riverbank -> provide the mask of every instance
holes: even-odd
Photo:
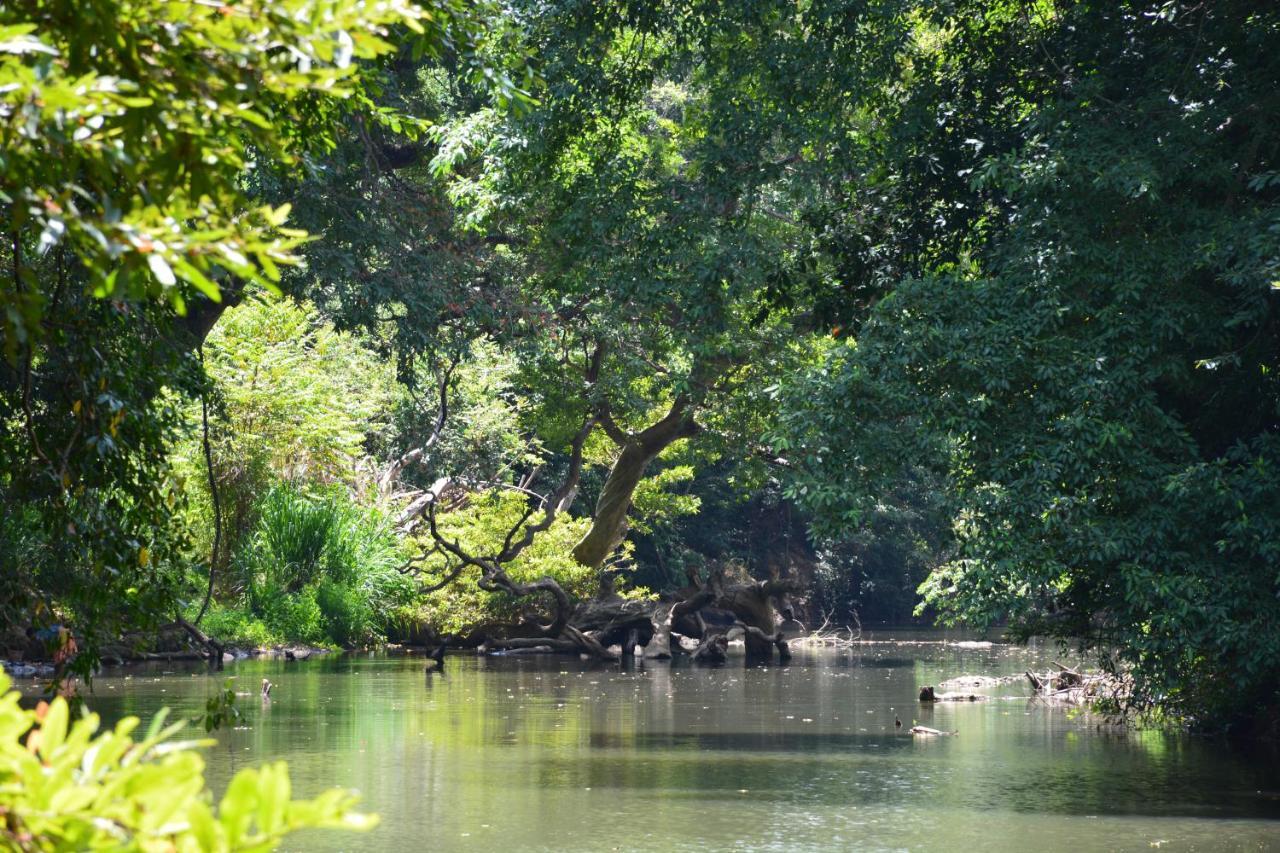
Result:
[[[224,664],[240,660],[259,659],[275,659],[291,661],[307,660],[312,657],[354,650],[344,650],[333,647],[313,646],[298,644],[284,644],[270,647],[246,647],[226,646],[221,659]],[[101,655],[101,663],[105,666],[119,666],[156,662],[208,662],[207,652],[192,649],[165,651],[141,651],[121,646],[108,646]],[[19,659],[0,659],[0,668],[14,679],[29,678],[53,678],[57,672],[57,667],[51,659],[28,659],[24,657]]]

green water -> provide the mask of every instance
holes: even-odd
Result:
[[[310,834],[292,843],[295,850],[880,850],[1280,850],[1280,756],[1266,749],[1161,734],[1100,732],[1093,721],[1030,702],[1021,683],[993,689],[991,702],[929,708],[914,701],[918,686],[963,674],[1001,674],[1048,666],[1049,652],[1004,646],[968,650],[916,635],[905,642],[876,642],[847,651],[800,652],[788,667],[743,668],[740,657],[719,670],[650,662],[624,669],[561,658],[450,656],[446,675],[425,675],[421,657],[386,655],[339,656],[302,662],[244,661],[227,668],[242,690],[253,690],[264,675],[277,684],[269,704],[246,698],[246,727],[221,733],[207,756],[210,780],[217,789],[240,767],[282,758],[290,764],[297,795],[336,785],[356,788],[383,823],[369,834]],[[147,717],[164,704],[193,717],[221,679],[171,665],[99,677],[91,703],[109,719],[130,713]],[[955,737],[918,739],[894,730],[895,714],[905,722],[960,732]]]

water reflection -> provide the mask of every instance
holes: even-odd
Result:
[[[1275,753],[1155,733],[1120,734],[1097,731],[1089,720],[1029,702],[1020,683],[991,689],[988,703],[920,705],[917,687],[967,673],[1010,674],[1046,663],[1036,649],[964,649],[945,644],[934,641],[866,645],[847,652],[800,652],[788,667],[702,669],[685,664],[585,665],[575,659],[450,657],[446,673],[424,673],[422,656],[357,655],[297,662],[244,661],[231,670],[243,690],[266,677],[276,684],[270,704],[247,702],[245,729],[221,732],[208,757],[210,778],[220,786],[240,767],[282,757],[290,762],[299,794],[338,784],[357,788],[384,822],[372,835],[305,837],[296,849],[580,850],[727,849],[897,849],[972,844],[987,850],[1167,849],[1264,847],[1280,842],[1280,767]],[[194,717],[221,679],[167,667],[98,679],[94,707],[109,717],[151,713],[163,704]],[[956,737],[919,739],[895,729],[895,719],[957,732]]]

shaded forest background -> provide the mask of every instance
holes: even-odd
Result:
[[[716,604],[764,647],[785,614],[900,622],[921,616],[1073,645],[1132,684],[1132,708],[1215,729],[1272,720],[1280,681],[1280,516],[1278,356],[1280,14],[1273,3],[832,0],[744,3],[320,3],[165,4],[146,0],[43,1],[0,9],[0,201],[3,205],[0,396],[0,626],[9,649],[43,649],[86,678],[103,657],[177,627],[199,642],[368,644],[398,635],[546,641],[605,655],[616,623],[588,624],[605,605],[656,635]]]

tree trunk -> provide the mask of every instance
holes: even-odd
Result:
[[[593,514],[592,526],[574,548],[572,554],[580,564],[598,569],[625,537],[628,527],[627,519],[635,489],[644,475],[647,465],[665,449],[676,441],[696,434],[700,428],[688,413],[688,402],[682,397],[677,399],[666,416],[656,424],[635,435],[624,433],[608,420],[602,420],[610,437],[620,444],[622,449],[607,478]]]
[[[633,493],[643,476],[646,468],[657,453],[648,453],[637,441],[626,445],[610,470],[594,511],[592,526],[574,548],[572,554],[579,563],[595,568],[600,567],[608,556],[621,544],[628,530],[628,517]]]
[[[242,303],[245,297],[245,287],[243,281],[233,278],[220,284],[220,301],[216,302],[204,296],[197,296],[188,303],[185,315],[176,319],[175,326],[174,342],[180,349],[194,351],[200,347],[225,311]]]
[[[791,593],[797,591],[797,582],[790,579],[754,581],[726,585],[717,602],[718,606],[730,611],[746,629],[744,639],[748,660],[754,662],[769,662],[772,658],[773,649],[777,648],[783,660],[789,658],[789,652],[778,627],[779,619],[774,604],[775,600],[784,599]]]

